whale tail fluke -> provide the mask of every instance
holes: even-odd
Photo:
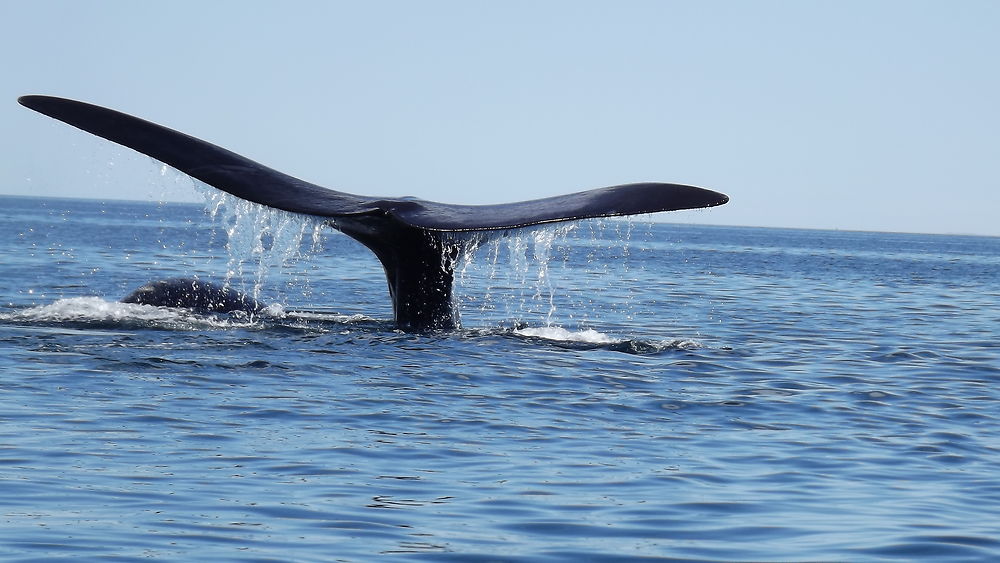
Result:
[[[457,327],[458,319],[452,301],[453,261],[450,257],[458,252],[459,244],[451,233],[497,231],[555,222],[709,207],[727,203],[728,196],[706,189],[681,184],[639,183],[608,187],[530,201],[491,205],[453,205],[411,198],[367,197],[327,189],[275,170],[195,137],[107,108],[63,98],[30,95],[19,98],[19,104],[152,157],[218,189],[259,204],[287,211],[327,218],[330,225],[363,243],[376,254],[385,270],[398,326],[415,330]]]

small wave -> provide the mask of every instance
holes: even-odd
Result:
[[[108,301],[99,297],[76,297],[60,299],[48,305],[38,306],[9,313],[0,313],[0,320],[12,322],[52,324],[81,324],[103,326],[132,326],[178,330],[188,329],[193,330],[205,328],[247,326],[253,324],[254,320],[246,315],[200,315],[190,310]]]
[[[579,331],[571,331],[561,327],[550,326],[533,328],[529,327],[514,329],[514,333],[522,336],[533,337],[549,340],[564,341],[571,341],[583,343],[598,344],[612,344],[617,340],[594,329],[587,329]]]
[[[522,327],[513,329],[510,333],[516,336],[550,343],[557,346],[579,349],[604,349],[631,354],[640,355],[655,354],[671,350],[687,350],[701,348],[701,344],[693,340],[677,339],[655,340],[636,338],[616,338],[593,329],[588,329],[573,331],[558,326],[546,326],[544,327]]]
[[[27,324],[81,326],[92,328],[111,328],[179,330],[250,328],[305,330],[323,332],[333,326],[369,327],[379,330],[385,330],[385,322],[365,315],[355,314],[343,314],[330,311],[317,311],[286,310],[282,304],[270,304],[257,314],[251,315],[241,311],[226,313],[204,313],[187,309],[110,301],[96,296],[60,299],[50,304],[21,309],[10,312],[0,312],[0,322]]]

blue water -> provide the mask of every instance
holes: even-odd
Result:
[[[585,223],[570,231],[516,233],[481,248],[461,269],[462,330],[414,335],[395,331],[381,267],[362,246],[329,231],[314,239],[314,225],[302,223],[287,242],[272,225],[270,235],[233,242],[260,225],[235,213],[210,217],[200,205],[0,197],[0,552],[4,560],[113,559],[117,560],[368,561],[378,558],[470,561],[773,560],[995,560],[1000,552],[1000,238],[790,230],[615,222]],[[275,304],[262,318],[204,315],[114,302],[145,281],[181,275],[226,280]]]

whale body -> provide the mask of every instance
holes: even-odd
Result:
[[[232,288],[192,278],[173,278],[144,284],[123,298],[120,302],[127,303],[190,309],[202,313],[222,313],[243,312],[249,314],[259,314],[265,307],[257,300]]]
[[[528,201],[490,205],[454,205],[406,197],[382,197],[362,196],[328,189],[282,173],[195,137],[111,109],[64,98],[30,95],[17,99],[22,105],[96,135],[141,152],[203,182],[245,200],[286,211],[323,217],[326,224],[361,242],[375,254],[384,268],[396,324],[405,330],[450,329],[459,325],[453,297],[454,261],[471,232],[481,240],[510,229],[564,221],[710,207],[726,203],[730,199],[722,193],[689,185],[651,182],[620,185]]]

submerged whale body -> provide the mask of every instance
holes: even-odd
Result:
[[[289,176],[205,141],[120,112],[83,102],[47,96],[22,96],[18,101],[24,106],[147,155],[216,188],[246,200],[282,210],[326,218],[326,224],[354,238],[374,252],[384,268],[397,326],[408,330],[447,329],[459,325],[453,298],[454,262],[466,239],[460,233],[475,233],[479,239],[511,229],[549,223],[599,217],[620,216],[716,206],[727,202],[729,196],[702,188],[680,184],[650,183],[626,184],[529,201],[492,205],[453,205],[405,197],[370,197],[335,191]]]
[[[203,313],[222,313],[243,312],[249,314],[257,314],[265,308],[260,302],[243,293],[231,288],[192,278],[173,278],[148,283],[141,286],[120,301],[124,303],[140,304],[167,307],[184,308]]]

